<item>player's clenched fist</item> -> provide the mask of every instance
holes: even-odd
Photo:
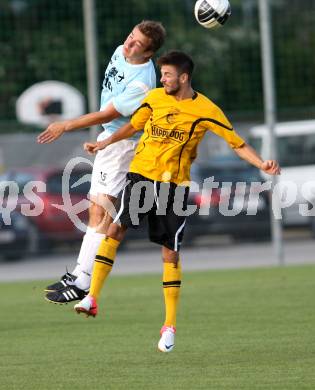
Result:
[[[104,141],[94,142],[95,143],[88,142],[83,145],[84,150],[90,154],[95,154],[98,150],[102,150],[106,148],[107,145],[108,147],[108,144],[105,139]]]
[[[87,142],[83,144],[83,147],[85,151],[89,154],[95,154],[94,149],[96,143],[89,143]]]
[[[281,171],[280,167],[277,161],[273,160],[265,160],[262,164],[261,169],[265,172],[271,175],[278,175],[282,172]]]

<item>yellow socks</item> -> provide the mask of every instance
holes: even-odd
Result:
[[[89,295],[93,296],[97,300],[99,296],[104,283],[111,270],[116,256],[116,252],[120,242],[116,240],[109,237],[106,237],[101,243],[98,250],[97,254],[95,259]]]
[[[176,326],[176,314],[180,291],[181,279],[181,265],[179,260],[178,263],[173,263],[163,262],[163,288],[165,304],[165,319],[164,326]],[[97,301],[104,283],[112,268],[116,256],[116,252],[120,242],[107,236],[101,243],[98,250],[95,260],[94,265],[89,295],[93,296]]]
[[[176,326],[176,314],[179,297],[180,293],[181,277],[181,265],[179,260],[177,264],[173,263],[163,262],[163,288],[165,304],[165,313],[166,315],[164,325],[167,326]]]

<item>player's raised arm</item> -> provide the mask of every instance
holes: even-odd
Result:
[[[37,138],[37,142],[41,144],[53,142],[61,136],[66,132],[89,127],[97,124],[101,124],[109,122],[114,119],[122,115],[116,110],[112,104],[109,104],[104,110],[87,114],[74,119],[58,122],[51,123],[46,130],[41,133]]]
[[[266,160],[264,161],[251,146],[245,143],[241,146],[233,149],[238,156],[256,167],[271,175],[279,175],[280,173],[280,167],[277,161],[273,160]]]
[[[138,130],[137,130],[129,123],[127,123],[105,140],[92,143],[84,143],[83,147],[84,147],[85,152],[86,151],[90,154],[94,154],[99,150],[105,149],[108,146],[119,141],[130,137],[134,135]]]
[[[91,143],[85,143],[83,146],[85,151],[86,151],[90,154],[94,154],[98,151],[104,149],[109,145],[130,137],[134,135],[138,131],[144,129],[146,123],[149,119],[151,115],[152,110],[148,101],[150,94],[142,101],[141,106],[135,111],[131,118],[129,123],[127,123],[119,129],[109,137],[102,141]]]

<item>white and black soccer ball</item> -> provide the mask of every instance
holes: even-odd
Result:
[[[231,9],[230,4],[228,0],[197,0],[194,7],[195,17],[198,23],[202,26],[209,29],[222,25],[225,23],[231,14]]]

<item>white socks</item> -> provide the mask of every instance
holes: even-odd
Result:
[[[90,287],[91,276],[93,268],[95,257],[97,253],[100,244],[105,237],[105,234],[95,232],[95,228],[87,227],[86,233],[84,236],[81,247],[76,266],[72,273],[74,275],[78,277],[75,281],[75,285],[79,288],[83,290],[88,290]]]

